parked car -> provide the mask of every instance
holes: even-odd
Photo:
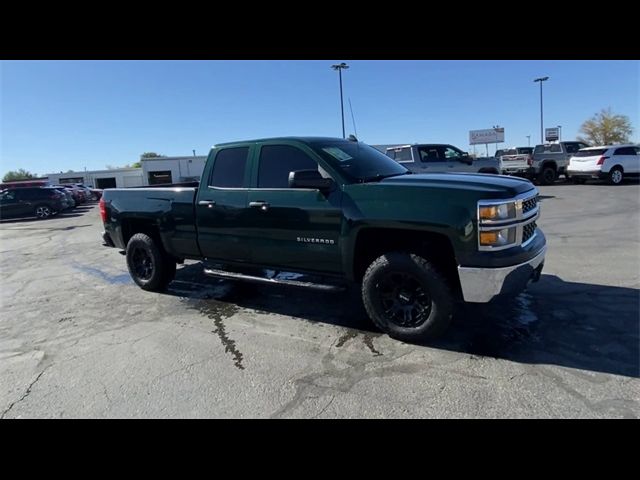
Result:
[[[68,205],[66,209],[74,208],[76,206],[76,202],[70,190],[58,185],[52,185],[52,187],[61,192],[64,194],[67,200]]]
[[[97,201],[98,200],[102,197],[103,191],[103,189],[98,189],[90,187],[89,188],[92,194],[92,199]]]
[[[499,161],[493,157],[475,159],[465,152],[454,146],[446,144],[415,144],[386,148],[386,155],[400,163],[411,171],[417,173],[466,172],[500,174]]]
[[[533,153],[534,147],[514,147],[514,148],[499,150],[496,155],[500,162],[500,170],[502,174],[521,176],[528,176],[529,169],[532,164]]]
[[[3,190],[0,194],[0,219],[35,216],[41,219],[47,218],[63,210],[67,202],[65,195],[54,188],[30,187],[23,188],[11,188]]]
[[[126,251],[126,262],[134,282],[146,291],[162,291],[175,277],[176,265],[185,259],[202,260],[206,275],[233,280],[311,288],[326,292],[357,283],[368,315],[379,328],[397,339],[416,341],[439,334],[449,326],[455,301],[486,303],[498,295],[514,296],[541,276],[547,243],[536,223],[539,217],[538,191],[528,180],[505,176],[454,173],[414,174],[376,149],[356,140],[310,137],[291,137],[245,141],[216,145],[208,155],[200,187],[123,188],[106,189],[98,207],[104,225],[103,244]],[[273,271],[297,273],[286,278],[272,275]]]
[[[68,184],[63,184],[59,185],[66,189],[70,190],[75,200],[77,205],[82,204],[87,202],[87,196],[84,190],[79,188],[74,185]]]
[[[628,144],[617,145],[583,148],[571,157],[567,172],[570,178],[575,183],[583,183],[590,179],[605,179],[614,185],[620,185],[625,177],[636,177],[640,175],[640,146]]]
[[[536,180],[542,184],[547,185],[551,184],[562,174],[566,176],[565,172],[568,165],[570,157],[582,148],[590,147],[585,143],[577,141],[561,141],[563,142],[536,145],[532,158],[532,164],[529,170],[529,179]]]
[[[94,193],[91,188],[84,185],[80,183],[72,184],[84,191],[87,201],[91,200],[92,201],[98,200],[97,196]]]

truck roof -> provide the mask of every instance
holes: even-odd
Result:
[[[286,137],[278,137],[255,139],[234,141],[232,142],[217,143],[214,147],[237,144],[240,143],[259,143],[269,141],[296,141],[309,144],[336,142],[348,142],[348,139],[332,137],[296,136],[290,136]]]

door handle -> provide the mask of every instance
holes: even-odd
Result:
[[[262,211],[268,211],[270,204],[264,201],[255,201],[249,203],[249,207],[254,208],[258,208]]]
[[[206,207],[211,208],[216,205],[216,202],[214,201],[206,200],[202,200],[198,202],[198,205],[208,206]]]

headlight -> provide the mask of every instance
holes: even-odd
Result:
[[[479,233],[480,237],[480,245],[487,247],[497,247],[514,244],[516,240],[516,227],[511,227],[500,230],[482,231]]]
[[[490,205],[479,205],[479,217],[480,221],[487,221],[491,222],[511,220],[516,218],[516,210],[514,201],[509,203]]]

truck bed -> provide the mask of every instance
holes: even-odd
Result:
[[[163,245],[166,251],[179,258],[193,257],[195,252],[200,253],[198,245],[194,202],[198,188],[174,185],[170,186],[117,189],[105,189],[103,196],[107,217],[105,224],[105,230],[117,248],[126,248],[126,242],[129,237],[127,230],[127,221],[147,222],[151,225],[158,227]]]

